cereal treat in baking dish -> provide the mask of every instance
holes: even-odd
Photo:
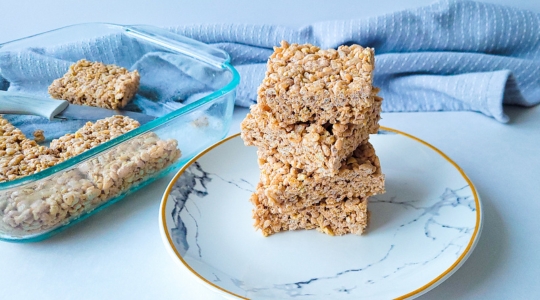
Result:
[[[174,163],[181,155],[181,151],[177,148],[178,143],[175,139],[163,140],[155,133],[149,132],[124,143],[96,158],[91,159],[79,165],[78,169],[87,175],[91,180],[102,192],[100,198],[109,198],[126,190],[134,184]],[[140,126],[137,121],[125,116],[114,116],[99,120],[94,123],[90,122],[73,134],[68,134],[51,142],[51,148],[59,152],[60,157],[65,160],[70,158],[132,130]]]
[[[78,170],[85,174],[101,191],[100,198],[105,200],[126,191],[148,177],[153,175],[171,165],[180,158],[181,152],[178,148],[178,142],[174,139],[163,140],[156,134],[152,132],[148,132],[122,144],[115,148],[95,158],[89,160],[79,165]]]
[[[137,70],[130,72],[126,69],[115,65],[108,65],[98,62],[91,62],[83,59],[70,66],[68,72],[62,77],[53,81],[47,90],[53,98],[66,100],[71,103],[76,104],[100,107],[110,109],[116,109],[123,108],[135,95],[139,87],[140,80],[140,76]]]
[[[301,209],[318,203],[323,200],[338,202],[355,198],[364,198],[374,195],[384,193],[384,176],[381,171],[379,160],[373,147],[369,142],[365,142],[354,151],[342,164],[337,174],[331,177],[321,176],[315,173],[308,173],[301,169],[295,168],[289,164],[278,160],[272,156],[260,157],[259,161],[261,173],[260,180],[264,194],[268,199],[268,206],[275,206],[287,210],[292,208]]]
[[[101,204],[108,201],[137,186],[145,179],[152,176],[176,162],[181,154],[176,140],[161,140],[154,132],[149,132],[125,143],[107,152],[80,164],[76,168],[61,172],[24,188],[0,194],[0,226],[9,226],[5,230],[20,230],[24,232],[30,232],[43,230],[51,228],[83,213],[92,210]]]
[[[101,191],[83,174],[75,170],[70,170],[54,175],[46,179],[11,192],[0,194],[0,218],[1,216],[0,228],[4,231],[19,230],[25,232],[32,232],[50,228],[67,220],[70,216],[74,216],[79,214],[86,210],[90,210],[96,207]]]
[[[338,202],[328,199],[311,206],[303,208],[293,208],[286,210],[270,205],[269,200],[264,193],[262,186],[259,184],[256,191],[251,197],[251,201],[254,206],[253,213],[253,217],[255,221],[254,228],[259,229],[265,237],[278,232],[305,229],[315,229],[321,232],[331,235],[342,235],[350,233],[359,235],[363,233],[367,226],[368,222],[367,198],[348,198]]]
[[[361,124],[365,122],[364,118],[368,115],[374,102],[372,82],[372,72],[374,68],[374,50],[357,45],[347,46],[341,46],[337,49],[322,50],[315,46],[308,44],[290,44],[284,41],[280,47],[275,47],[274,52],[268,60],[266,75],[261,84],[258,91],[258,102],[262,107],[267,106],[272,110],[279,122],[287,124],[294,124],[300,122],[315,122],[319,124],[331,123],[354,124]]]
[[[117,115],[92,122],[88,122],[81,128],[72,134],[67,134],[50,142],[50,148],[58,151],[61,158],[65,160],[70,158],[92,148],[139,127],[140,126],[139,122],[126,116]]]
[[[0,182],[13,180],[36,173],[54,165],[61,161],[57,151],[37,144],[36,141],[29,139],[18,129],[0,116]]]
[[[172,166],[182,155],[176,139],[161,139],[155,132],[148,132],[122,143],[107,151],[65,170],[59,171],[49,176],[21,186],[0,191],[0,229],[7,232],[18,233],[36,232],[52,228],[97,207],[102,203],[109,201],[143,183],[145,179],[157,176],[158,172]],[[34,140],[27,139],[21,131],[0,116],[0,182],[12,180],[36,173],[110,140],[139,126],[139,122],[123,116],[114,116],[94,122],[89,122],[76,132],[52,141],[50,147],[39,146]]]
[[[289,163],[292,167],[303,169],[307,172],[316,172],[322,175],[331,176],[337,173],[343,160],[347,157],[364,141],[368,139],[369,135],[376,133],[379,127],[378,122],[380,118],[381,98],[375,96],[376,100],[370,108],[366,110],[366,115],[361,124],[346,124],[338,123],[334,124],[302,123],[287,125],[279,122],[272,111],[266,110],[259,104],[252,106],[250,112],[241,124],[242,137],[246,145],[259,147],[259,153],[264,156],[275,156],[278,160]]]
[[[0,194],[0,226],[7,226],[12,229],[30,232],[51,228],[83,213],[89,211],[138,185],[145,179],[152,176],[171,165],[180,157],[181,153],[177,146],[177,140],[162,140],[154,133],[150,132],[125,143],[110,151],[84,162],[77,167],[57,174],[20,189]]]

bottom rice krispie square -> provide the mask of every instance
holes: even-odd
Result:
[[[251,197],[251,201],[254,206],[253,213],[253,217],[255,221],[254,228],[259,229],[265,237],[278,232],[303,229],[315,229],[321,232],[331,235],[342,235],[350,233],[359,235],[364,232],[368,224],[368,219],[369,215],[367,210],[368,198],[354,198],[348,199],[338,202],[331,200],[324,200],[314,205],[302,209],[292,208],[286,210],[279,207],[269,205],[269,200],[265,195],[263,186],[259,184],[256,191]]]

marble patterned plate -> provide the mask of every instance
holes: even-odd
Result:
[[[266,237],[252,227],[250,196],[258,182],[259,174],[255,147],[245,147],[238,134],[220,142],[201,153],[180,170],[168,186],[162,201],[159,218],[164,243],[175,260],[209,287],[231,299],[401,299],[417,297],[441,283],[461,266],[473,250],[480,234],[482,225],[481,203],[473,185],[461,169],[443,153],[432,146],[408,134],[389,128],[381,128],[379,134],[371,136],[370,140],[376,150],[386,177],[386,193],[371,198],[369,204],[371,215],[368,231],[363,235],[328,236],[313,230],[285,232]]]

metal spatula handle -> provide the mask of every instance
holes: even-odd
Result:
[[[27,114],[41,116],[51,120],[58,114],[67,108],[69,104],[66,100],[58,100],[41,97],[34,97],[14,92],[0,91],[0,114]]]

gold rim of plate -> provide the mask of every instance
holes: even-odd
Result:
[[[418,296],[427,290],[448,275],[458,267],[470,253],[479,233],[481,216],[481,208],[478,195],[475,187],[461,167],[440,150],[432,145],[410,134],[388,127],[380,126],[380,130],[393,132],[410,138],[430,148],[440,155],[457,169],[466,181],[471,189],[475,201],[476,209],[476,219],[474,231],[464,251],[452,265],[438,276],[433,279],[421,287],[394,299],[406,299],[413,296]],[[244,297],[223,288],[209,281],[198,273],[185,261],[176,248],[167,229],[166,215],[165,212],[169,195],[174,184],[182,175],[186,169],[204,155],[220,145],[239,136],[240,132],[226,138],[218,142],[204,150],[193,158],[182,167],[170,182],[165,191],[163,196],[160,215],[163,226],[169,245],[183,265],[198,278],[212,287],[220,291],[239,298],[249,300],[249,298]]]

